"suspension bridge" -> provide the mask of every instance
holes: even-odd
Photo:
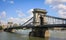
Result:
[[[33,11],[33,17],[28,20],[20,26],[16,27],[12,27],[6,28],[3,30],[6,31],[10,32],[14,29],[18,29],[27,28],[32,28],[32,30],[29,34],[29,36],[34,36],[41,37],[45,37],[45,34],[46,30],[53,28],[63,28],[61,29],[66,28],[66,19],[57,17],[55,17],[47,15],[47,11],[44,9],[34,8],[36,9],[33,9],[32,13]]]

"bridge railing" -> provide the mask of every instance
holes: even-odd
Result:
[[[45,17],[46,17],[47,24],[66,24],[66,19],[62,18],[55,17],[46,15]]]

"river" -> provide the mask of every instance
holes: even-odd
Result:
[[[29,31],[27,30],[19,30],[14,33],[4,32],[0,32],[0,40],[66,40],[66,31],[61,31],[53,30],[49,30],[50,34],[50,37],[49,38],[45,38],[35,37],[30,37],[28,36],[30,29]]]

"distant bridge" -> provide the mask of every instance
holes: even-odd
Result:
[[[32,28],[32,30],[34,30],[34,32],[36,32],[36,33],[33,33],[33,31],[32,32],[34,36],[34,34],[36,34],[37,37],[37,32],[38,34],[42,31],[43,34],[43,31],[42,30],[44,30],[44,33],[47,29],[50,29],[50,28],[55,28],[55,27],[58,27],[58,28],[66,28],[66,19],[63,18],[59,18],[59,17],[53,17],[53,16],[46,15],[47,11],[43,9],[38,9],[36,8],[36,9],[34,9],[32,12],[33,12],[33,14],[34,16],[27,21],[23,24],[21,26],[18,26],[18,27],[9,27],[9,28],[4,29],[4,31],[11,31],[12,29]],[[41,35],[38,35],[38,36],[41,36],[42,37]],[[37,29],[38,27],[39,29]],[[38,30],[38,31],[35,30]],[[39,30],[39,33],[38,33]],[[42,35],[44,35],[42,34]],[[42,28],[43,28],[43,29]]]

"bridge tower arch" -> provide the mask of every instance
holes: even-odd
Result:
[[[45,17],[47,13],[47,11],[43,9],[42,9],[37,8],[33,9],[33,22],[34,26],[38,26],[41,25],[46,24],[46,17]]]

